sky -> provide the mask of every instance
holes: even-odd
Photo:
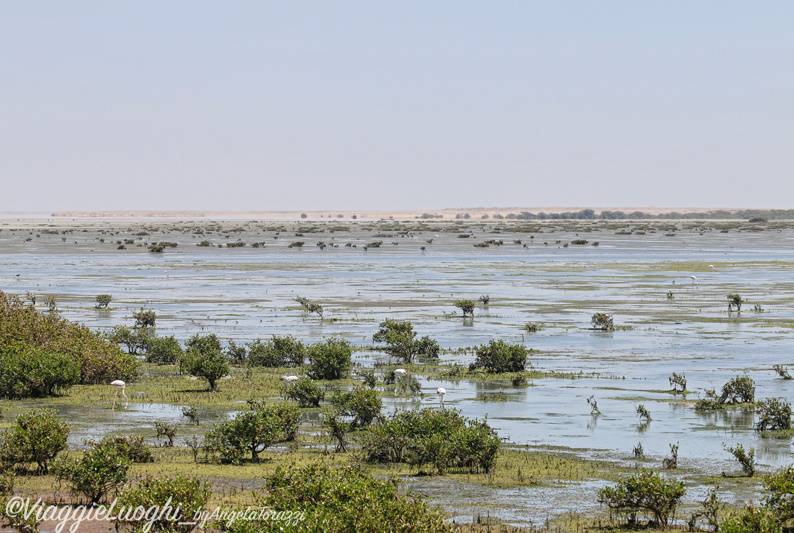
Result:
[[[606,207],[629,206],[794,208],[794,1],[498,1],[493,0],[271,1],[138,0],[134,1],[0,0],[0,211],[213,210],[217,211],[437,209],[451,207]]]

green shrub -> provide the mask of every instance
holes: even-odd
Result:
[[[233,341],[230,340],[225,352],[228,359],[232,364],[239,365],[246,364],[248,357],[247,348],[243,345],[238,345]]]
[[[276,443],[294,440],[297,434],[300,416],[299,408],[291,404],[262,405],[251,401],[251,409],[237,414],[233,419],[216,426],[206,435],[204,447],[208,452],[220,455],[221,462],[239,463],[244,457],[246,453],[250,451],[252,461],[258,462],[260,453]]]
[[[221,344],[217,337],[213,334],[203,337],[196,334],[188,341],[186,350],[180,362],[180,368],[192,375],[206,379],[211,391],[215,391],[217,382],[221,378],[229,374],[230,368],[228,361],[222,350]]]
[[[112,300],[112,295],[102,294],[96,297],[96,308],[107,308]]]
[[[50,463],[66,446],[67,439],[70,432],[69,425],[59,419],[51,409],[38,410],[34,409],[17,417],[12,426],[0,435],[0,460],[7,465],[14,465],[24,463],[37,463],[37,472],[46,474]]]
[[[406,363],[411,363],[417,355],[433,359],[439,358],[440,348],[436,341],[427,336],[415,341],[416,334],[413,330],[412,324],[408,321],[402,321],[387,319],[380,323],[378,332],[373,335],[373,342],[383,342],[388,345],[383,349],[392,357]]]
[[[476,348],[476,361],[470,365],[470,370],[481,368],[490,373],[522,372],[526,370],[528,349],[522,345],[510,343],[500,340],[491,340],[488,345],[482,345]]]
[[[734,308],[736,308],[737,312],[741,312],[741,307],[744,302],[743,298],[738,294],[728,294],[727,299],[729,300],[728,309],[730,312]]]
[[[18,345],[6,346],[4,352],[0,346],[0,397],[14,398],[43,397],[61,394],[80,381],[80,363],[68,354],[48,352],[39,348],[32,348]]]
[[[300,296],[295,298],[295,301],[299,303],[306,312],[310,314],[313,313],[317,313],[322,319],[323,313],[323,308],[320,304],[310,301],[306,298]],[[289,246],[292,247],[292,245]]]
[[[775,515],[767,509],[762,507],[757,509],[752,506],[748,506],[742,510],[727,513],[723,519],[719,524],[717,531],[721,533],[782,533],[783,530],[780,521],[776,519]]]
[[[309,407],[319,407],[321,401],[325,400],[325,390],[316,382],[307,377],[302,377],[286,388],[285,395],[288,399],[297,401],[300,407],[308,408]]]
[[[141,310],[135,313],[133,313],[133,317],[136,321],[135,328],[154,328],[156,324],[156,312],[152,310],[148,310],[142,307]]]
[[[173,447],[174,445],[173,439],[174,439],[177,432],[177,428],[173,425],[166,422],[155,421],[156,437],[158,439],[162,437],[167,439],[167,443],[162,445],[165,447]]]
[[[53,464],[53,469],[58,479],[67,481],[71,492],[76,495],[88,497],[91,503],[97,503],[112,490],[116,490],[127,481],[127,476],[131,461],[114,446],[101,446],[93,446],[78,459],[68,458],[60,458]]]
[[[248,345],[248,362],[250,366],[258,366],[274,368],[279,367],[297,367],[303,365],[306,355],[306,348],[302,343],[291,336],[274,336],[271,340],[264,342],[257,340]]]
[[[449,469],[462,469],[470,471],[482,471],[488,473],[495,463],[501,442],[495,432],[485,423],[463,417],[458,410],[420,409],[395,413],[378,424],[370,427],[361,437],[362,451],[369,462],[398,463],[403,462],[421,467],[426,464],[433,465],[441,475]]]
[[[786,521],[794,518],[794,465],[789,465],[783,467],[772,473],[765,476],[763,481],[765,496],[762,501],[765,506],[771,510],[780,521]]]
[[[721,399],[723,403],[731,404],[744,403],[754,403],[756,386],[752,378],[745,374],[742,376],[737,376],[728,381],[722,388],[721,393]]]
[[[183,355],[183,351],[181,346],[174,336],[166,337],[150,337],[147,342],[146,353],[146,362],[169,365],[178,363]]]
[[[633,523],[636,519],[636,515],[641,512],[648,512],[652,514],[652,519],[661,529],[666,529],[670,520],[674,515],[676,507],[685,493],[684,482],[664,479],[657,472],[649,471],[642,471],[623,480],[613,487],[605,487],[599,490],[599,502],[607,505],[612,511],[629,516],[629,521]]]
[[[147,351],[150,342],[153,337],[150,328],[130,328],[126,326],[114,326],[112,330],[106,334],[106,339],[111,342],[125,347],[128,354],[135,355]]]
[[[382,400],[378,392],[372,388],[360,387],[355,387],[351,391],[335,395],[331,401],[341,416],[352,417],[352,420],[349,425],[351,431],[359,428],[368,426],[379,417],[382,409]]]
[[[138,365],[134,357],[123,353],[117,346],[110,343],[84,326],[75,324],[54,314],[40,314],[31,306],[25,305],[18,297],[8,296],[0,290],[0,353],[22,353],[33,350],[64,356],[80,362],[80,383],[86,384],[105,383],[115,379],[130,380],[135,377]]]
[[[331,338],[323,342],[314,344],[308,347],[307,353],[309,363],[307,369],[307,374],[313,379],[332,380],[346,378],[352,366],[352,349],[348,341],[340,338]]]
[[[473,312],[476,304],[474,300],[468,299],[453,300],[453,305],[458,308],[462,311],[464,318],[468,315],[473,316]]]
[[[792,409],[790,403],[780,398],[769,398],[760,402],[756,407],[756,413],[759,417],[756,425],[756,429],[761,430],[772,430],[791,429],[791,421]]]
[[[110,450],[118,453],[133,463],[147,463],[154,462],[154,458],[142,435],[107,435],[98,442],[90,441],[86,442],[93,448]]]
[[[348,465],[337,468],[319,463],[301,467],[294,466],[279,467],[265,478],[265,492],[255,495],[256,503],[260,507],[288,513],[301,518],[291,521],[236,521],[230,524],[221,524],[221,530],[233,533],[255,533],[271,530],[275,527],[286,533],[331,531],[339,533],[450,533],[452,529],[441,511],[428,505],[425,498],[401,494],[395,482],[375,477],[356,465]]]
[[[137,485],[122,492],[118,500],[119,507],[150,509],[155,506],[162,510],[168,509],[167,505],[173,510],[158,514],[151,527],[151,531],[188,533],[196,527],[192,520],[196,513],[204,508],[209,501],[212,493],[211,485],[199,479],[178,475],[174,478],[162,477],[147,477],[140,480]],[[143,531],[149,521],[146,517],[134,516],[134,513],[118,513],[123,519],[127,517],[128,521],[117,520],[116,527],[138,532]]]
[[[751,448],[748,453],[740,443],[734,447],[730,447],[723,445],[727,451],[733,455],[738,460],[742,467],[743,472],[749,477],[753,477],[755,473],[755,450]]]

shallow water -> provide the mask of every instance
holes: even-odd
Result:
[[[3,221],[0,237],[0,289],[17,294],[54,295],[63,316],[99,329],[132,322],[130,315],[144,305],[158,312],[158,333],[184,340],[196,333],[218,333],[222,338],[244,341],[289,333],[308,343],[341,334],[357,346],[368,347],[379,322],[388,317],[412,320],[417,334],[433,336],[444,348],[457,349],[499,338],[521,343],[538,351],[529,357],[536,368],[568,374],[582,372],[582,377],[537,379],[522,389],[505,382],[438,381],[421,378],[425,398],[387,400],[387,410],[419,403],[437,405],[436,387],[447,388],[446,404],[472,417],[486,417],[502,436],[515,444],[575,448],[580,455],[630,462],[633,445],[642,442],[647,457],[660,461],[679,442],[679,465],[701,472],[736,471],[737,465],[722,444],[756,447],[758,461],[765,470],[792,462],[790,439],[764,438],[755,431],[752,413],[698,414],[691,405],[704,392],[747,370],[756,381],[758,398],[777,396],[794,402],[794,381],[780,380],[771,369],[774,364],[791,364],[794,329],[794,232],[789,228],[725,233],[687,229],[679,222],[676,234],[617,235],[614,227],[585,231],[590,225],[549,226],[543,233],[489,233],[493,228],[472,225],[474,236],[461,240],[450,223],[426,230],[380,238],[365,225],[351,225],[352,231],[294,236],[294,231],[262,229],[277,224],[225,222],[219,227],[243,227],[243,231],[226,234],[168,230],[164,221],[57,220]],[[167,406],[132,404],[123,424],[143,427],[156,419],[181,417],[181,410]],[[116,250],[116,239],[131,238],[144,224],[151,235],[145,239],[180,242],[162,254],[147,253],[145,247]],[[490,294],[491,305],[477,308],[473,322],[453,315],[452,299],[477,297]],[[615,324],[634,329],[604,333],[589,329],[590,316],[596,312],[614,313]],[[328,322],[304,315],[293,301],[299,295],[323,304]],[[685,401],[668,393],[671,372],[686,373],[690,392]],[[219,242],[265,242],[265,248],[211,248],[194,246],[203,239]],[[738,292],[747,300],[742,313],[727,313],[727,294]],[[114,295],[110,310],[93,309],[93,298],[102,293]],[[641,403],[651,412],[652,422],[641,428],[634,408]],[[368,366],[381,354],[357,351],[357,361]],[[585,398],[594,395],[603,414],[593,418]],[[486,239],[504,239],[504,246],[484,248],[471,246]],[[599,242],[599,246],[562,246],[577,237]],[[36,234],[43,228],[61,229],[75,227],[74,234]],[[449,354],[443,359],[468,365],[472,355]],[[484,395],[503,391],[508,401],[483,401]],[[528,320],[544,327],[532,335],[521,329]],[[209,224],[206,220],[171,224],[189,229]],[[63,414],[79,419],[90,405]],[[382,247],[363,250],[364,244],[383,239]],[[286,247],[296,239],[307,242],[302,249]],[[92,433],[88,428],[71,436],[77,441]],[[108,428],[122,428],[111,418],[106,419]],[[762,303],[763,312],[752,312],[753,303]],[[320,240],[330,245],[325,250],[314,245]]]

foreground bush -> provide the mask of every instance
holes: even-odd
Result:
[[[752,378],[745,374],[742,376],[737,376],[728,381],[722,388],[720,397],[722,402],[727,404],[750,403],[754,403],[756,386]]]
[[[178,475],[174,478],[162,477],[147,477],[143,479],[135,486],[122,492],[118,500],[118,506],[132,508],[140,507],[147,509],[157,506],[161,509],[167,509],[167,505],[180,512],[165,512],[154,521],[151,531],[158,532],[190,533],[198,524],[184,522],[192,522],[196,512],[202,510],[209,501],[212,491],[210,484],[199,479]],[[144,527],[150,522],[145,518],[136,517],[127,521],[117,520],[115,527],[136,532],[145,531]]]
[[[0,354],[46,353],[63,360],[70,359],[78,362],[80,371],[79,382],[85,384],[106,383],[114,379],[131,380],[136,375],[137,364],[135,358],[122,352],[118,346],[108,342],[85,327],[61,318],[55,313],[40,314],[33,307],[25,305],[19,298],[7,295],[0,290]],[[10,364],[10,366],[0,365],[0,382],[9,367],[19,369],[18,365]],[[64,366],[67,382],[71,380],[71,367]],[[4,391],[0,390],[0,396],[6,395]],[[32,374],[33,381],[38,380]]]
[[[32,410],[17,417],[14,423],[10,428],[0,435],[0,460],[7,465],[15,465],[25,463],[37,463],[37,471],[44,474],[48,472],[50,462],[65,448],[70,429],[68,425],[57,417],[52,409]]]
[[[127,476],[131,461],[121,453],[118,448],[104,445],[90,447],[79,459],[69,458],[60,458],[55,462],[53,469],[58,479],[67,481],[71,492],[76,495],[81,495],[87,497],[91,503],[98,503],[104,496],[117,489],[127,481]]]
[[[364,455],[369,462],[396,463],[404,462],[420,467],[427,464],[435,467],[440,475],[450,469],[489,472],[496,461],[501,441],[487,423],[465,418],[456,409],[440,410],[426,408],[417,410],[399,412],[371,427],[363,434],[361,439]]]
[[[352,349],[348,341],[340,338],[330,338],[323,342],[311,345],[308,349],[308,362],[307,373],[312,379],[329,380],[341,379],[347,377],[352,366]]]
[[[674,515],[676,507],[685,493],[684,482],[664,479],[657,472],[649,471],[642,471],[623,480],[613,487],[605,487],[599,490],[599,502],[607,505],[611,511],[627,515],[631,524],[635,523],[637,514],[643,512],[651,513],[653,522],[662,529],[666,529],[670,520]]]
[[[768,398],[760,402],[756,407],[756,411],[758,418],[756,429],[761,430],[772,430],[791,429],[791,421],[792,409],[790,403],[780,398]]]
[[[294,521],[237,521],[231,524],[221,524],[221,530],[233,533],[255,533],[278,530],[288,533],[306,532],[317,533],[331,532],[340,533],[448,533],[452,530],[441,511],[429,506],[424,498],[400,494],[395,483],[389,480],[382,480],[353,465],[336,468],[323,464],[315,464],[302,467],[279,467],[264,479],[266,492],[256,495],[256,505],[295,517]]]
[[[188,341],[185,352],[180,361],[180,368],[192,375],[206,379],[211,391],[216,391],[217,380],[229,374],[230,368],[227,358],[223,351],[220,340],[213,334],[202,337],[196,334]]]
[[[233,419],[218,425],[205,436],[204,448],[209,453],[219,455],[222,462],[238,464],[245,456],[250,451],[252,461],[259,462],[259,453],[277,443],[290,441],[295,439],[299,425],[300,411],[298,407],[287,403],[268,405],[264,405],[249,401],[251,408],[247,411],[239,413]]]
[[[183,355],[183,351],[181,346],[174,336],[166,337],[152,337],[148,339],[146,350],[146,362],[166,365],[170,365],[178,363]]]
[[[481,368],[490,373],[522,372],[526,369],[528,349],[522,345],[510,343],[500,340],[491,340],[488,345],[482,345],[476,348],[476,361],[470,365],[470,370]]]
[[[307,377],[302,377],[287,387],[285,391],[286,398],[297,401],[300,407],[306,408],[313,407],[319,407],[321,401],[325,399],[325,390],[316,382]]]

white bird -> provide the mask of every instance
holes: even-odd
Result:
[[[715,265],[711,264],[707,266],[709,267],[707,268],[714,269],[715,267]]]
[[[125,389],[126,383],[121,380],[115,380],[110,383],[110,385],[116,388],[116,392],[114,397],[113,408],[114,410],[118,394],[118,390],[121,389],[121,392],[125,399],[125,407],[129,406],[128,405],[128,398],[125,393]]]
[[[407,375],[407,371],[405,369],[399,368],[394,370],[395,394],[396,395],[397,394],[398,386],[398,381],[403,378]]]
[[[444,407],[444,398],[446,394],[446,389],[444,388],[439,388],[437,389],[437,393],[439,396],[442,410]]]
[[[692,285],[695,285],[696,279],[697,279],[696,276],[693,275],[689,277],[692,279]]]
[[[298,376],[292,375],[288,376],[284,375],[280,378],[284,384],[288,386],[292,384],[298,380]]]

